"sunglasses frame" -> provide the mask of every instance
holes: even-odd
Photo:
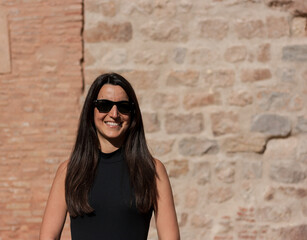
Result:
[[[132,112],[133,110],[134,103],[129,101],[119,101],[115,102],[107,99],[98,99],[93,101],[94,105],[100,113],[106,113],[110,112],[114,105],[116,105],[118,111],[122,114],[128,114]],[[98,107],[99,103],[101,103],[104,102],[112,103],[112,104],[111,108],[107,111],[100,111],[100,109]],[[119,105],[122,103],[128,103],[129,107],[130,105],[130,110],[128,112],[124,112],[120,111],[121,107]]]

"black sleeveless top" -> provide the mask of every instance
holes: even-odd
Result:
[[[147,238],[150,221],[152,214],[152,210],[145,214],[139,213],[135,205],[134,194],[130,186],[128,169],[123,157],[122,150],[120,149],[108,154],[100,152],[99,161],[95,178],[94,183],[89,195],[89,205],[94,208],[94,212],[83,216],[71,217],[71,234],[72,240],[146,240]]]

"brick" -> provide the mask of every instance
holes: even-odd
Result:
[[[227,101],[229,105],[232,105],[242,107],[249,105],[253,103],[253,96],[248,92],[244,90],[239,90],[231,92],[230,96],[229,96]]]
[[[163,156],[163,155],[167,154],[172,151],[173,143],[174,145],[174,140],[166,140],[158,141],[160,140],[149,139],[148,142],[148,144],[150,148],[153,153],[153,155],[159,156]]]
[[[257,95],[257,101],[259,105],[260,109],[267,111],[282,110],[286,109],[290,101],[291,97],[289,93],[284,91],[281,91],[273,89],[267,89],[265,90],[261,90]]]
[[[163,41],[178,42],[184,42],[188,40],[188,36],[182,24],[177,23],[179,22],[171,21],[159,20],[157,21],[149,21],[143,24],[140,29],[141,29],[141,33],[148,38],[154,41],[160,41],[165,42]]]
[[[165,126],[166,132],[170,134],[189,133],[198,133],[202,131],[204,127],[203,118],[202,114],[198,113],[196,114],[168,114],[166,115]],[[193,122],[193,124],[190,123]]]
[[[284,137],[291,133],[291,121],[286,117],[274,114],[261,114],[254,117],[252,122],[251,125],[251,131],[259,132],[264,134],[270,137],[274,136],[275,137],[282,136]]]
[[[239,128],[238,124],[239,120],[239,118],[237,114],[232,112],[223,112],[225,111],[221,112],[212,113],[210,117],[211,117],[211,121],[212,131],[215,136],[219,136],[227,134],[234,133],[238,132]]]
[[[169,177],[178,178],[187,175],[187,174],[189,171],[189,165],[187,160],[171,160],[166,163],[166,166],[169,171]]]
[[[257,53],[257,60],[260,62],[265,62],[263,63],[270,61],[271,57],[271,52],[270,54],[271,49],[271,45],[267,43],[265,44],[263,44],[259,45]]]
[[[219,93],[217,92],[205,92],[207,91],[200,93],[199,92],[195,93],[189,93],[184,96],[183,104],[186,109],[190,109],[196,107],[202,107],[212,105],[220,105],[221,103],[221,97]]]
[[[268,69],[245,69],[241,71],[241,81],[244,82],[255,82],[259,81],[266,80],[270,79],[272,76],[271,71]]]
[[[205,82],[206,83],[212,87],[229,87],[234,85],[235,79],[235,72],[231,69],[212,70],[211,71],[210,69],[205,72],[203,77]]]
[[[191,137],[189,138],[184,138],[180,140],[178,145],[179,147],[179,153],[180,153],[184,156],[201,156],[205,154],[213,154],[218,152],[218,146],[216,141],[202,138]]]
[[[247,39],[260,38],[264,38],[266,34],[265,28],[264,24],[262,20],[251,20],[242,19],[238,20],[235,27],[237,35],[238,35],[239,39]]]
[[[291,45],[293,46],[289,46],[283,47],[282,52],[282,58],[284,61],[299,62],[303,62],[307,61],[307,45]]]
[[[229,153],[248,152],[254,152],[259,153],[263,152],[266,144],[266,140],[264,136],[260,135],[248,134],[250,135],[243,134],[232,137],[225,138],[222,142],[222,144],[221,149],[222,149]]]
[[[234,46],[227,49],[226,50],[224,54],[224,56],[225,60],[232,63],[241,62],[245,60],[247,56],[247,48],[244,46]]]
[[[278,38],[282,37],[289,36],[290,30],[289,24],[286,18],[284,17],[268,17],[266,20],[267,27],[268,31],[268,37],[271,38]]]
[[[143,119],[145,132],[152,133],[152,132],[156,132],[160,130],[160,122],[156,113],[151,113],[145,112],[141,114]]]
[[[167,85],[174,86],[180,85],[185,86],[196,86],[198,82],[199,76],[199,72],[195,71],[174,71],[170,72],[167,78]]]
[[[228,34],[228,29],[229,29],[227,21],[219,19],[210,19],[202,21],[199,24],[200,32],[200,36],[206,38],[218,40],[221,40],[225,38]]]
[[[108,42],[127,42],[131,40],[133,32],[132,25],[130,22],[116,23],[110,24],[106,22],[98,22],[95,26],[86,29],[84,35],[85,41],[89,43],[94,43],[107,41]]]
[[[235,179],[235,172],[236,174],[235,168],[235,164],[234,162],[230,162],[222,161],[224,162],[219,162],[215,164],[215,173],[218,179],[225,183],[233,183]]]
[[[7,15],[6,12],[0,9],[0,53],[1,51],[0,60],[0,73],[9,73],[11,70],[11,58],[10,54],[9,35],[7,19]]]

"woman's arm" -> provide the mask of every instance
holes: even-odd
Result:
[[[68,161],[65,161],[60,165],[58,169],[54,180],[52,186],[47,203],[42,223],[40,231],[40,235],[39,240],[56,240],[60,239],[60,238],[67,214],[67,210],[65,198],[65,181],[67,166]]]
[[[179,230],[173,198],[172,191],[168,176],[165,168],[163,164],[158,160],[156,160],[156,170],[158,175],[157,182],[157,188],[159,196],[157,202],[157,212],[155,212],[155,218],[156,224],[159,240],[179,240],[180,238]]]

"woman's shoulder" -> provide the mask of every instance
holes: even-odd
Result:
[[[167,172],[165,167],[163,163],[158,159],[154,158],[155,165],[156,167],[156,171],[159,177],[160,176],[167,176]]]
[[[58,167],[56,175],[58,177],[64,177],[66,176],[67,168],[69,161],[70,160],[67,160],[61,163],[60,164]]]

